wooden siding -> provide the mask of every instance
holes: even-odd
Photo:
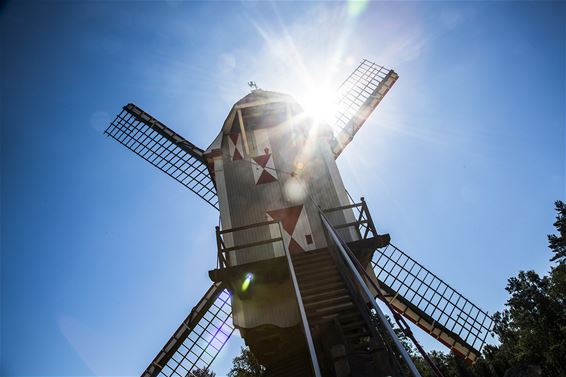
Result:
[[[282,236],[287,245],[295,235],[304,250],[326,247],[326,242],[319,215],[319,209],[340,207],[348,204],[348,198],[330,146],[331,134],[328,127],[323,126],[313,129],[303,117],[295,113],[295,118],[288,118],[279,124],[266,127],[257,119],[257,114],[261,114],[262,105],[253,108],[254,120],[246,125],[246,111],[242,117],[229,115],[228,119],[233,122],[216,143],[222,152],[215,157],[216,182],[220,201],[221,222],[223,229],[237,228],[270,220],[267,212],[302,206],[301,214],[294,228],[293,235],[281,234],[278,224],[256,227],[225,234],[224,239],[227,247],[249,244]],[[235,294],[232,298],[234,325],[241,328],[251,328],[264,324],[286,327],[297,325],[299,319],[294,294],[287,281],[284,285],[264,284],[255,291],[253,299],[243,300]],[[228,255],[228,265],[235,266],[284,255],[281,242],[230,251]],[[228,133],[242,129],[238,119],[243,119],[249,150],[241,159],[233,159],[233,145],[231,151]],[[256,184],[258,174],[256,162],[252,159],[260,158],[267,153],[271,155],[271,161],[276,171],[272,175],[277,180]],[[352,209],[329,214],[330,221],[335,225],[355,221]],[[288,115],[280,117],[273,113],[274,105],[270,103],[268,123],[293,115],[291,109],[297,109],[296,104],[278,107]],[[341,236],[348,242],[360,239],[355,229],[340,229]],[[303,186],[306,196],[293,195],[290,185]]]

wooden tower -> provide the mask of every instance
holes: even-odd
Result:
[[[285,251],[289,252],[295,264],[310,258],[323,258],[314,267],[319,268],[326,263],[329,267],[322,276],[318,270],[300,269],[298,282],[305,290],[301,296],[312,296],[309,305],[326,304],[321,318],[309,311],[311,322],[342,318],[341,306],[353,303],[343,284],[336,284],[338,270],[332,268],[327,242],[320,215],[321,210],[347,207],[327,214],[334,225],[352,224],[339,230],[342,239],[350,243],[362,240],[355,223],[355,217],[335,160],[334,135],[328,124],[320,123],[308,116],[297,102],[287,95],[255,89],[233,106],[218,136],[204,154],[213,175],[218,193],[222,231],[219,230],[221,268],[211,271],[211,278],[228,286],[232,294],[232,312],[234,324],[260,362],[270,367],[273,363],[286,363],[293,353],[304,354],[304,343],[296,340],[301,337],[299,308],[288,269]],[[322,282],[324,278],[331,281],[310,290],[307,282]],[[370,332],[353,334],[356,341]],[[386,246],[383,238],[373,248]],[[347,333],[347,328],[338,326],[337,332]],[[286,371],[288,375],[300,372]],[[352,307],[348,315],[357,310]],[[397,77],[392,71],[390,77]]]

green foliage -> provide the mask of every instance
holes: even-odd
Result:
[[[207,367],[205,368],[197,368],[190,373],[189,376],[192,377],[214,377],[217,375]]]
[[[228,374],[228,377],[263,377],[265,372],[265,368],[259,363],[252,353],[248,347],[241,347],[241,354],[233,359],[233,365],[231,369]]]
[[[494,332],[498,335],[501,345],[498,350],[500,355],[512,365],[525,364],[541,365],[546,376],[557,375],[564,371],[561,366],[566,364],[566,310],[564,306],[564,299],[566,293],[563,289],[565,280],[564,270],[566,266],[562,263],[551,271],[550,275],[541,277],[533,271],[521,271],[518,276],[509,279],[507,290],[511,295],[506,304],[507,308],[501,312],[496,313],[496,324]]]
[[[495,314],[495,333],[499,338],[501,345],[490,349],[492,359],[499,365],[506,364],[510,366],[525,365],[536,365],[541,367],[544,376],[561,376],[566,375],[566,237],[566,207],[562,201],[556,201],[555,206],[557,213],[555,226],[559,234],[548,235],[549,247],[554,254],[551,260],[557,262],[548,275],[542,277],[533,271],[522,271],[515,277],[510,278],[506,289],[510,295],[504,310]]]
[[[557,212],[556,221],[553,225],[555,226],[558,231],[558,235],[553,234],[549,235],[548,234],[549,246],[554,254],[551,260],[563,264],[566,258],[566,206],[564,202],[560,201],[555,201],[555,209]]]
[[[462,359],[456,356],[437,351],[433,351],[428,355],[445,377],[483,377],[483,374],[475,374],[472,367],[468,366]],[[427,363],[420,355],[415,358],[415,364],[421,373],[421,377],[436,377],[436,376]]]

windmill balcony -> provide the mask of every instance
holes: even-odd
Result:
[[[256,283],[282,281],[289,278],[285,258],[285,252],[288,248],[289,240],[280,220],[271,220],[228,229],[216,228],[217,252],[217,268],[208,273],[213,281],[231,281],[233,288],[241,288],[240,285],[249,286],[252,280]],[[359,202],[339,207],[321,210],[323,214],[330,220],[337,231],[352,234],[354,240],[348,243],[351,248],[364,266],[368,265],[375,250],[388,244],[390,239],[388,234],[378,235],[366,202],[363,197]],[[340,216],[339,213],[352,212],[354,216]],[[309,253],[327,249],[324,247],[305,252]]]

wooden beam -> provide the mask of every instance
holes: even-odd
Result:
[[[237,111],[240,127],[241,133],[243,138],[245,150],[247,155],[251,155],[250,154],[247,137],[243,121],[243,119],[240,108]]]

